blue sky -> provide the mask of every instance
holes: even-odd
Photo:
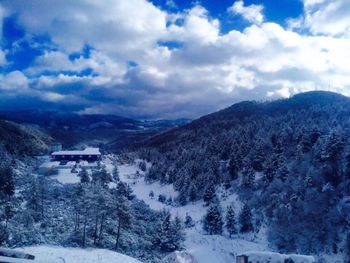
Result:
[[[196,1],[174,0],[115,0],[97,1],[77,0],[73,2],[65,0],[53,3],[49,0],[5,0],[0,3],[0,110],[36,108],[49,109],[62,109],[82,113],[108,113],[138,118],[194,118],[228,106],[238,101],[250,99],[263,100],[290,96],[299,92],[320,89],[326,89],[350,95],[350,65],[346,57],[350,56],[350,23],[348,18],[350,10],[346,0],[243,0],[208,0]]]

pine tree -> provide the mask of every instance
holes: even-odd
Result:
[[[115,162],[114,167],[112,173],[112,175],[114,182],[117,182],[115,183],[119,182],[120,179],[118,166]]]
[[[241,184],[242,188],[248,188],[253,189],[255,184],[255,174],[254,170],[247,168],[242,171],[242,180]]]
[[[129,201],[123,196],[118,196],[117,194],[115,202],[115,207],[113,210],[114,216],[117,222],[116,230],[115,231],[115,250],[118,251],[119,247],[121,232],[122,230],[132,226],[132,214],[131,214]]]
[[[80,182],[83,183],[88,183],[90,182],[90,178],[88,173],[85,167],[83,167],[81,171],[78,174],[78,175],[80,178]]]
[[[4,198],[1,197],[5,197],[8,199],[15,194],[15,187],[13,175],[13,171],[11,167],[7,165],[0,167],[0,200]]]
[[[228,170],[230,175],[231,180],[234,180],[238,178],[238,175],[237,166],[233,157],[232,157],[229,162]]]
[[[203,219],[203,228],[208,234],[213,235],[218,235],[222,234],[223,223],[220,204],[217,200],[216,202],[210,205],[208,209],[206,214]]]
[[[231,204],[227,209],[226,216],[226,228],[228,232],[230,237],[234,234],[238,233],[237,232],[236,224],[237,226],[236,218],[234,210],[234,208]]]
[[[203,199],[207,206],[208,205],[209,205],[216,196],[215,189],[215,187],[213,183],[210,183],[206,189],[206,190],[203,196]]]
[[[164,217],[159,228],[158,235],[155,241],[155,244],[159,246],[160,250],[166,252],[171,252],[180,249],[182,241],[184,240],[184,235],[182,231],[183,227],[182,228],[182,223],[180,219],[176,217],[173,223],[171,220],[171,216],[169,211],[164,211]]]
[[[194,202],[197,198],[197,189],[195,185],[195,184],[192,183],[190,186],[189,191],[189,200],[190,202]]]
[[[190,215],[186,213],[185,221],[184,223],[186,227],[190,227],[194,226],[193,220],[191,216]]]
[[[250,232],[254,230],[252,222],[252,216],[250,208],[245,204],[243,207],[241,212],[239,216],[240,230],[241,234],[242,233]]]
[[[185,191],[180,191],[180,193],[178,199],[180,205],[183,206],[187,204],[187,197]]]

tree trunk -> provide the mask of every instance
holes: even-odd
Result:
[[[98,216],[96,212],[95,224],[94,231],[94,240],[93,242],[95,246],[96,244],[98,232]]]
[[[119,241],[120,236],[120,232],[121,224],[119,220],[118,222],[118,226],[116,240],[115,246],[115,250],[118,251]]]
[[[102,217],[100,221],[100,226],[99,235],[98,242],[97,241],[98,245],[102,239],[103,233],[103,226],[105,218],[105,214],[102,214]]]
[[[86,210],[84,216],[84,220],[83,235],[83,239],[82,246],[85,247],[86,236],[86,232],[87,218],[87,212]]]

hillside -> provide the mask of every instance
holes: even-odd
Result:
[[[46,151],[48,146],[53,140],[52,138],[38,130],[33,128],[15,123],[10,121],[0,120],[0,147],[2,154],[6,154],[20,156],[26,156],[35,155]]]
[[[0,112],[0,116],[5,119],[19,123],[26,124],[40,129],[49,134],[57,141],[61,142],[65,148],[72,148],[85,145],[98,146],[111,151],[119,151],[125,147],[150,137],[161,131],[165,131],[173,127],[186,123],[188,121],[184,119],[171,121],[166,120],[156,121],[142,121],[113,115],[95,114],[77,114],[68,112],[41,110],[24,110],[20,111],[6,111]]]
[[[180,206],[203,198],[209,206],[218,205],[215,195],[220,187],[238,195],[244,207],[239,211],[235,211],[238,219],[237,228],[240,233],[257,233],[266,227],[269,245],[279,252],[315,254],[345,254],[350,252],[350,207],[348,201],[350,197],[350,143],[348,136],[350,129],[350,99],[338,94],[326,92],[310,92],[297,95],[289,99],[267,102],[241,102],[221,111],[205,116],[186,125],[156,136],[147,141],[137,152],[137,156],[153,163],[146,176],[147,182],[159,181],[163,184],[172,184],[179,193],[177,201]],[[219,231],[209,231],[217,234],[224,233]]]

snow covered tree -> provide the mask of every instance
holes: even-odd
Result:
[[[251,211],[248,205],[245,204],[243,207],[239,216],[240,230],[241,234],[242,233],[250,232],[254,230],[252,220],[252,216]]]
[[[146,162],[142,161],[139,163],[139,167],[141,171],[145,172],[147,169]]]
[[[116,162],[114,165],[114,167],[112,173],[112,175],[114,182],[118,183],[120,179],[118,166]]]
[[[81,171],[78,174],[78,175],[80,178],[80,182],[83,183],[88,183],[90,182],[90,178],[88,173],[85,167],[83,167]]]
[[[190,215],[186,213],[185,222],[184,221],[185,226],[189,228],[189,227],[193,227],[194,225],[194,223],[192,217]]]
[[[154,193],[152,189],[149,194],[149,196],[152,200],[154,197]]]
[[[161,251],[166,252],[171,252],[180,249],[182,241],[184,240],[184,236],[182,232],[182,223],[180,219],[179,218],[175,218],[174,222],[171,221],[171,216],[169,211],[163,211],[163,220],[161,223],[158,231],[158,235],[155,241],[155,244],[159,247]]]
[[[194,202],[197,198],[197,189],[195,185],[195,184],[192,183],[190,186],[189,191],[189,200],[190,202]]]
[[[226,228],[228,232],[230,237],[235,234],[237,233],[237,226],[236,217],[235,213],[234,208],[231,204],[230,206],[228,206],[226,214]]]
[[[180,191],[180,193],[178,197],[178,201],[181,206],[183,206],[187,204],[187,195],[185,191]]]
[[[15,191],[15,187],[12,168],[8,165],[1,165],[0,168],[0,200],[4,200],[4,198],[8,199],[12,196],[13,196]]]
[[[203,219],[203,229],[210,235],[218,235],[222,234],[223,226],[223,222],[221,208],[219,201],[216,201],[210,205]]]
[[[118,251],[121,233],[122,229],[125,229],[132,226],[132,216],[130,210],[130,205],[128,199],[127,199],[123,196],[116,196],[115,206],[113,210],[113,215],[117,222],[117,224],[115,232],[115,250]]]
[[[207,187],[203,196],[203,199],[207,206],[208,205],[209,205],[214,198],[216,197],[216,193],[214,184],[213,183],[209,183],[209,185]]]
[[[9,232],[7,228],[7,227],[0,223],[0,245],[2,245],[8,240],[9,236]]]
[[[248,189],[246,188],[253,189],[255,185],[255,174],[254,170],[250,169],[244,169],[242,172],[242,180],[241,184],[242,188]]]

